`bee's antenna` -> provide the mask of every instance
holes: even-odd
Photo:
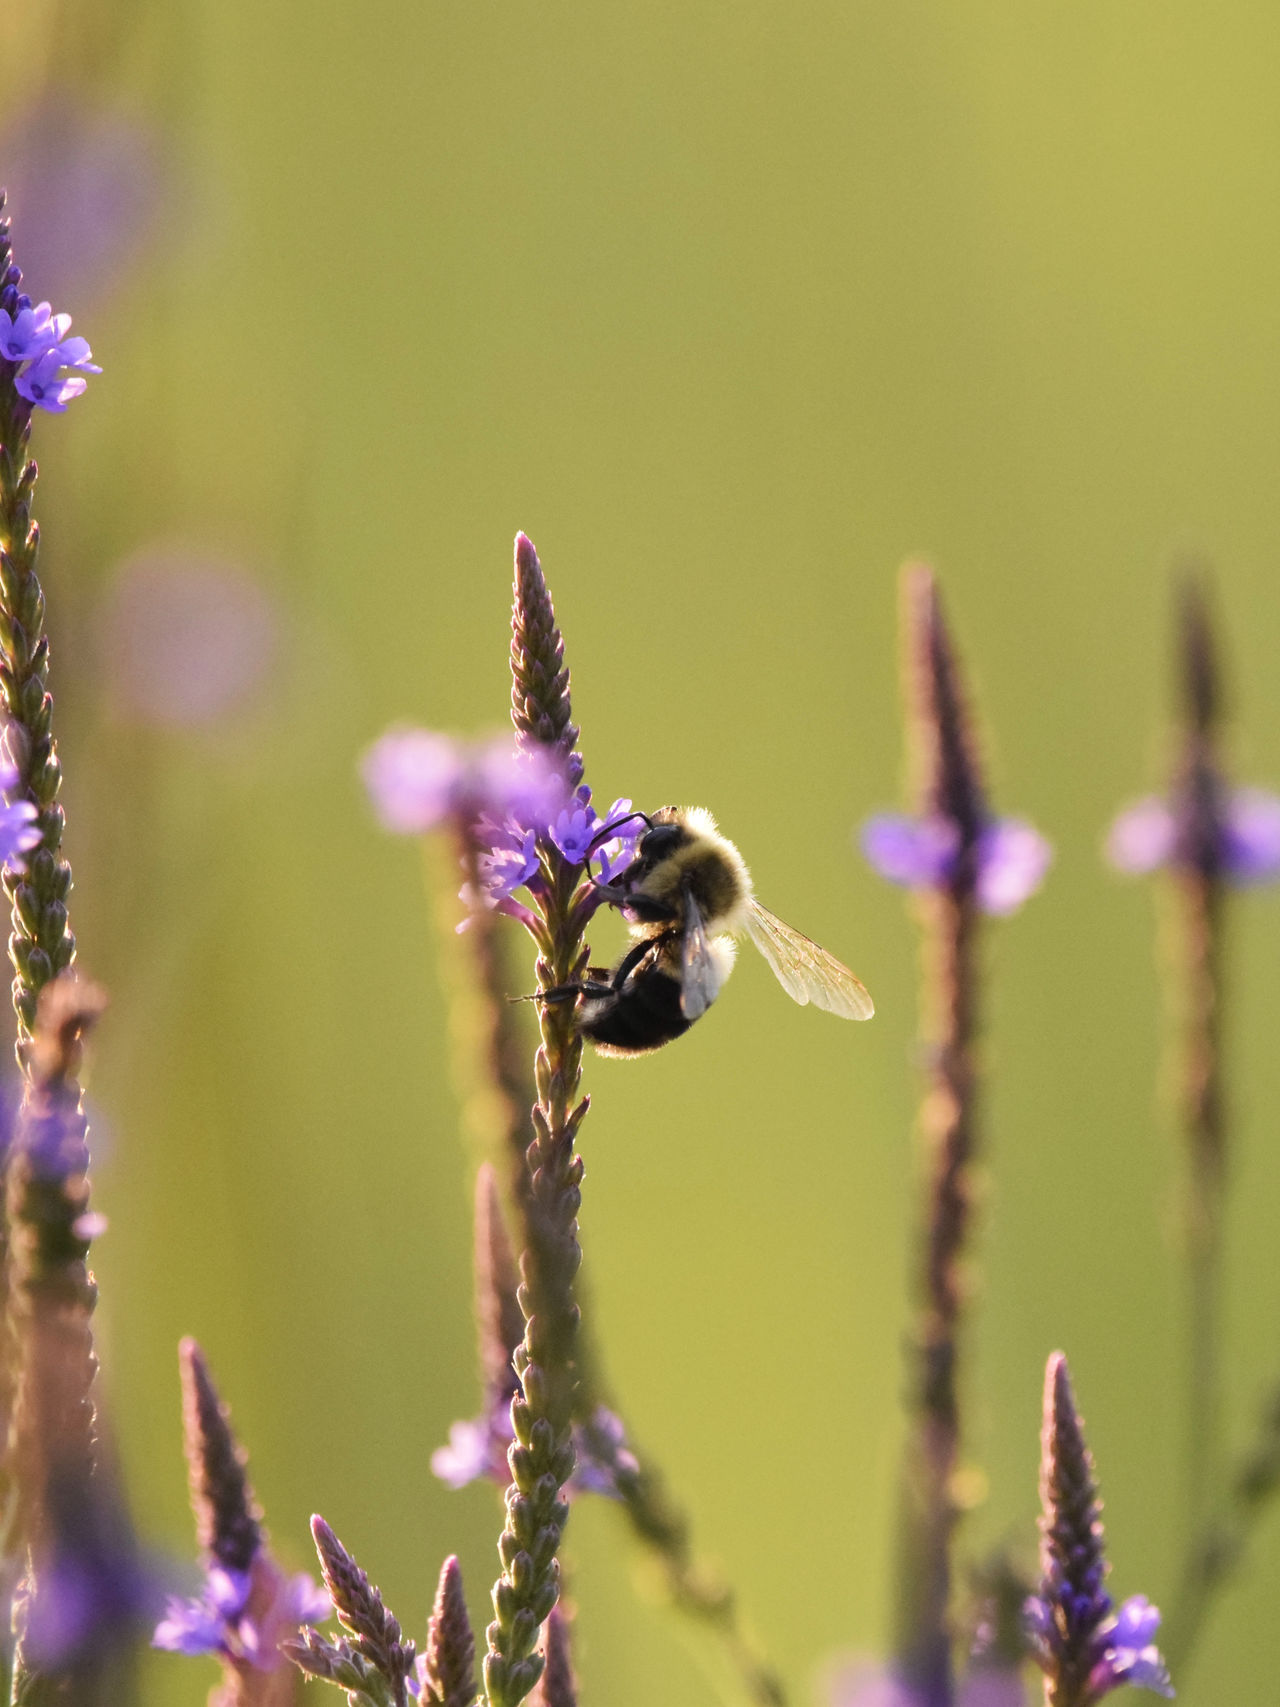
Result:
[[[633,811],[604,825],[595,835],[588,849],[588,855],[596,850],[612,833],[623,825],[638,819],[644,823],[647,829],[653,829],[652,819],[646,814],[640,811]]]

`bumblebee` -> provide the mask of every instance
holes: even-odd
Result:
[[[713,1003],[734,967],[737,934],[746,933],[791,998],[852,1020],[866,1020],[875,1012],[871,997],[851,971],[806,936],[791,928],[755,900],[749,872],[736,846],[720,833],[711,814],[703,809],[666,807],[648,817],[635,859],[612,882],[596,884],[603,898],[618,908],[628,922],[633,942],[613,968],[590,968],[581,983],[545,992],[543,1000],[575,1000],[576,1027],[602,1054],[626,1057],[647,1053],[683,1034]],[[598,841],[617,831],[615,824],[606,826]]]

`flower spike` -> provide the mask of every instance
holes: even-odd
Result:
[[[421,1701],[435,1707],[470,1707],[477,1693],[474,1669],[475,1645],[464,1597],[460,1567],[457,1558],[450,1556],[443,1565],[428,1629],[426,1650],[417,1663]]]
[[[398,1703],[403,1704],[404,1682],[412,1673],[415,1644],[403,1642],[400,1625],[384,1604],[381,1594],[322,1517],[314,1515],[310,1524],[324,1580],[341,1626],[352,1638],[363,1657],[393,1685]]]
[[[975,904],[984,912],[1000,916],[1015,911],[1039,887],[1053,854],[1047,841],[1024,819],[995,819],[985,796],[975,731],[933,573],[923,565],[911,565],[903,572],[902,597],[905,656],[904,672],[914,792],[919,802],[919,815],[877,814],[862,829],[862,849],[870,864],[888,881],[909,889],[945,892],[958,904]]]
[[[544,1672],[531,1699],[532,1707],[577,1707],[578,1695],[572,1666],[569,1622],[558,1604],[549,1617],[543,1629]]]
[[[1086,1446],[1064,1355],[1055,1352],[1048,1360],[1045,1379],[1040,1482],[1041,1503],[1041,1579],[1037,1593],[1027,1600],[1026,1619],[1033,1655],[1045,1673],[1045,1707],[1090,1707],[1112,1689],[1128,1683],[1170,1697],[1174,1694],[1165,1665],[1153,1641],[1160,1614],[1143,1596],[1132,1596],[1116,1610],[1104,1586],[1108,1568],[1092,1458]]]
[[[152,1646],[192,1656],[209,1654],[218,1658],[223,1668],[226,1700],[249,1707],[275,1707],[286,1672],[281,1640],[298,1636],[299,1626],[323,1621],[333,1612],[329,1598],[304,1572],[288,1578],[272,1557],[247,1475],[246,1457],[232,1430],[229,1411],[220,1399],[199,1345],[188,1337],[180,1345],[184,1433],[191,1499],[199,1543],[208,1560],[203,1591],[195,1600],[170,1599],[166,1616],[154,1631]]]

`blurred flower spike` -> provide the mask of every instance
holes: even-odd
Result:
[[[1234,886],[1248,886],[1280,878],[1280,796],[1255,788],[1226,789],[1214,815],[1216,831],[1214,857],[1217,873]],[[1198,837],[1187,834],[1186,811],[1178,801],[1149,796],[1124,809],[1114,821],[1105,844],[1108,860],[1118,871],[1139,876],[1161,869],[1200,869],[1202,861],[1197,848]]]
[[[1141,875],[1167,868],[1208,882],[1247,886],[1280,878],[1280,796],[1258,788],[1232,786],[1225,775],[1220,737],[1224,696],[1209,597],[1201,579],[1191,578],[1182,585],[1179,603],[1178,685],[1182,704],[1181,744],[1172,783],[1166,795],[1143,798],[1122,811],[1111,826],[1106,843],[1107,858],[1119,872]]]
[[[990,810],[982,778],[977,741],[958,662],[932,570],[915,563],[906,567],[902,579],[904,681],[910,751],[919,806],[918,815],[881,814],[866,822],[861,839],[864,855],[881,877],[908,889],[948,893],[957,901],[997,916],[1014,912],[1038,889],[1052,858],[1051,844],[1027,822],[1013,818],[997,818]]]
[[[0,356],[18,370],[14,378],[15,389],[29,402],[52,413],[64,412],[70,400],[84,392],[88,384],[83,375],[101,373],[102,369],[91,361],[92,352],[85,338],[67,336],[71,321],[70,314],[54,314],[48,301],[33,306],[26,295],[18,293],[0,311]]]
[[[154,1647],[189,1655],[217,1655],[230,1679],[283,1667],[280,1641],[296,1636],[300,1626],[320,1623],[332,1615],[331,1597],[304,1573],[288,1577],[272,1558],[261,1523],[261,1514],[248,1483],[245,1456],[232,1431],[229,1412],[219,1397],[199,1345],[188,1338],[180,1346],[184,1432],[192,1504],[199,1542],[207,1557],[203,1593],[191,1600],[172,1598],[151,1640]],[[260,1698],[240,1691],[235,1700]]]
[[[1143,1595],[1130,1597],[1116,1610],[1103,1584],[1108,1570],[1092,1457],[1086,1446],[1064,1355],[1055,1352],[1048,1360],[1045,1383],[1041,1470],[1041,1583],[1025,1605],[1026,1630],[1033,1656],[1046,1674],[1046,1701],[1050,1707],[1089,1707],[1121,1684],[1144,1688],[1170,1698],[1174,1693],[1165,1664],[1153,1640],[1161,1616]]]
[[[870,819],[862,830],[862,846],[866,859],[881,876],[900,886],[916,890],[948,888],[956,876],[961,857],[962,835],[958,826],[941,818],[916,819],[898,814],[881,814]],[[986,825],[977,835],[974,851],[974,895],[981,910],[994,915],[1007,915],[1017,910],[1040,886],[1052,858],[1051,845],[1032,825],[1020,819],[1000,819]]]

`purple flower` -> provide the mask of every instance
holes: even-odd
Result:
[[[139,1550],[117,1489],[95,1475],[88,1483],[64,1470],[51,1476],[46,1499],[52,1521],[52,1544],[48,1556],[38,1561],[34,1577],[34,1592],[27,1606],[25,1642],[31,1657],[42,1669],[67,1670],[105,1659],[112,1652],[132,1643],[139,1629],[153,1622],[165,1589],[158,1567]]]
[[[232,1570],[216,1564],[209,1569],[202,1594],[194,1600],[170,1599],[165,1619],[155,1629],[152,1646],[189,1655],[209,1653],[238,1664],[269,1671],[284,1663],[278,1651],[279,1642],[303,1624],[318,1624],[333,1614],[329,1596],[304,1572],[288,1578],[261,1551],[248,1571]]]
[[[425,729],[403,728],[384,734],[367,753],[360,768],[375,811],[386,828],[401,834],[421,834],[453,821],[474,822],[484,816],[500,821],[510,818],[527,827],[546,829],[565,799],[565,782],[541,751],[523,752],[507,739],[476,746]]]
[[[1122,1684],[1147,1689],[1167,1697],[1174,1695],[1167,1668],[1153,1640],[1161,1616],[1144,1595],[1136,1595],[1124,1600],[1112,1621],[1099,1628],[1097,1640],[1106,1644],[1090,1675],[1089,1686],[1096,1698]]]
[[[61,341],[71,324],[71,317],[65,314],[53,315],[48,301],[22,307],[12,316],[0,308],[0,355],[10,362],[19,363],[39,358]]]
[[[452,1423],[448,1443],[434,1451],[430,1459],[433,1474],[454,1490],[485,1477],[505,1487],[510,1480],[507,1452],[514,1437],[510,1414],[510,1391],[494,1394],[485,1415]],[[617,1475],[638,1473],[638,1462],[627,1445],[624,1426],[617,1415],[601,1404],[593,1414],[589,1424],[574,1424],[574,1439],[577,1462],[566,1490],[571,1494],[596,1493],[614,1498],[618,1497]]]
[[[616,799],[602,819],[591,804],[591,789],[584,785],[578,788],[570,804],[560,812],[550,828],[551,839],[568,862],[573,865],[584,865],[592,856],[600,859],[599,881],[607,883],[634,858],[636,845],[646,828],[644,820],[632,814],[632,800],[623,798]],[[598,846],[593,846],[603,829],[617,825],[616,833]]]
[[[527,884],[538,871],[537,832],[533,829],[523,829],[515,822],[500,824],[483,817],[477,824],[478,837],[489,850],[479,854],[476,861],[482,901],[491,906],[511,897],[515,890]]]
[[[862,832],[863,851],[870,864],[890,882],[912,889],[941,888],[952,880],[961,855],[962,836],[958,825],[940,816],[914,818],[899,814],[881,814],[868,821]],[[1050,843],[1028,823],[1018,819],[995,819],[978,832],[975,849],[977,903],[985,912],[1003,916],[1017,910],[1039,887],[1053,855]]]
[[[68,403],[87,389],[87,380],[75,374],[62,378],[62,370],[67,364],[62,359],[59,346],[55,346],[44,353],[21,371],[14,382],[18,393],[33,404],[53,413],[65,412]]]
[[[590,806],[590,789],[583,785],[577,791],[571,803],[560,812],[550,827],[551,839],[569,864],[577,866],[586,863],[598,822],[595,812]]]
[[[1280,877],[1280,797],[1257,788],[1228,789],[1218,811],[1218,864],[1226,880],[1240,887]],[[1193,868],[1198,865],[1184,835],[1176,802],[1155,795],[1138,801],[1118,814],[1107,837],[1106,852],[1111,865],[1128,874],[1146,874],[1161,868]]]

